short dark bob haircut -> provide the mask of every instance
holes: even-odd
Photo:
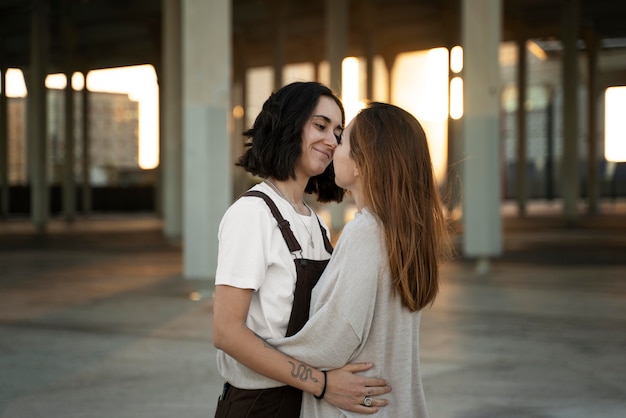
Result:
[[[248,148],[235,164],[250,173],[263,178],[271,177],[280,180],[295,179],[295,165],[302,153],[302,135],[304,127],[312,115],[321,96],[326,96],[332,98],[340,108],[342,116],[342,127],[345,123],[345,114],[341,101],[328,87],[316,82],[295,82],[285,86],[273,93],[265,102],[252,127],[242,134],[248,139],[245,145]],[[305,190],[308,194],[316,193],[319,202],[340,202],[343,198],[344,191],[334,183],[334,170],[332,161],[323,173],[310,178]]]

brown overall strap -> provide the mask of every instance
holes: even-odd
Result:
[[[316,218],[317,218],[320,229],[321,230],[325,248],[328,253],[331,254],[333,253],[333,247],[329,239],[328,238],[326,231],[322,225],[320,220],[315,213]]]
[[[280,212],[271,198],[262,192],[253,190],[245,193],[241,196],[250,196],[262,198],[266,203],[270,209],[274,217],[278,221],[278,226],[287,245],[290,252],[301,251],[301,247],[295,237],[291,230],[289,222],[283,218]]]
[[[249,196],[262,198],[267,204],[278,223],[278,226],[288,247],[291,252],[301,251],[301,247],[299,244],[290,228],[289,222],[283,218],[276,205],[271,198],[264,193],[259,191],[252,190],[243,194],[242,196]],[[322,235],[326,251],[330,254],[332,254],[333,250],[332,244],[328,238],[327,233],[316,214],[311,210],[311,216],[316,216]]]

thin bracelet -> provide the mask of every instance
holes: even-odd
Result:
[[[326,391],[327,385],[327,373],[326,371],[322,371],[322,372],[324,375],[324,382],[323,389],[320,395],[318,395],[320,396],[314,395],[315,399],[321,400],[324,396]]]

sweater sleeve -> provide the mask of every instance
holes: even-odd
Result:
[[[363,341],[367,339],[372,322],[378,286],[378,280],[382,270],[383,248],[381,244],[378,226],[371,215],[365,217],[361,215],[345,227],[334,253],[320,281],[314,290],[311,317],[302,330],[292,337],[268,340],[268,342],[284,353],[317,368],[330,369],[340,367],[351,361],[359,352]]]

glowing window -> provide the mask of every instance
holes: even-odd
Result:
[[[626,161],[626,115],[623,110],[626,109],[626,87],[611,87],[606,90],[605,97],[605,157],[607,161],[614,162],[621,162]]]

